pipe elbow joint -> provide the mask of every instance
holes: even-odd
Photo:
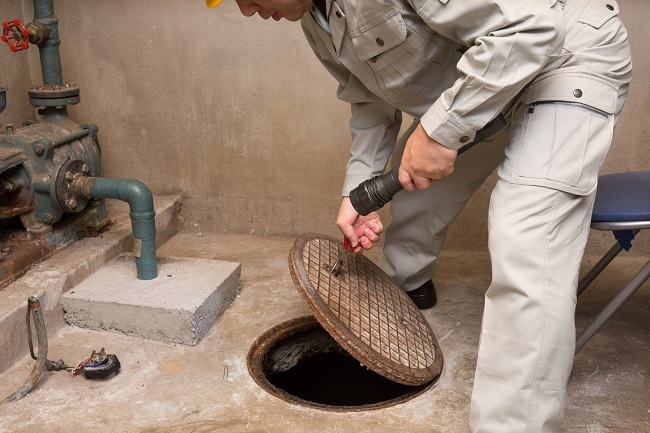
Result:
[[[143,182],[133,179],[123,179],[119,181],[118,192],[119,199],[125,201],[131,205],[131,211],[142,211],[153,210],[153,197],[149,188]]]
[[[129,203],[133,235],[136,240],[136,259],[138,278],[147,280],[156,278],[157,274],[155,246],[156,229],[155,224],[155,213],[152,193],[144,183],[133,179],[122,179],[92,178],[88,180],[90,197],[99,198],[115,198]],[[79,184],[84,187],[85,182]]]

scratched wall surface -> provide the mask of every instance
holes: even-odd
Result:
[[[178,193],[185,199],[182,213],[187,227],[203,231],[221,231],[267,235],[294,235],[311,231],[336,235],[335,217],[350,140],[346,127],[350,109],[336,98],[336,84],[315,59],[303,38],[299,24],[243,17],[232,0],[211,11],[202,0],[183,1],[161,0],[90,2],[58,0],[54,3],[60,22],[65,81],[81,85],[82,103],[69,110],[76,121],[97,123],[103,151],[104,176],[137,178],[149,185],[156,194]],[[635,57],[635,80],[610,153],[603,172],[646,169],[650,166],[646,146],[650,116],[650,58],[644,55],[648,48],[647,6],[643,0],[619,0],[622,16],[628,27]],[[485,250],[487,241],[486,216],[493,176],[470,202],[450,231],[448,248]],[[16,88],[28,86],[23,73],[28,58],[32,82],[40,82],[37,50],[18,54],[0,53],[0,60],[5,67],[2,78]],[[0,122],[32,115],[26,99],[11,95],[11,109],[0,116]],[[32,1],[24,0],[8,14],[20,15],[28,22],[32,16]],[[592,237],[597,249],[610,242],[608,236]]]

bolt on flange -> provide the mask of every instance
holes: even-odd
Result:
[[[87,204],[89,199],[75,193],[73,184],[75,179],[88,176],[90,172],[89,166],[84,161],[78,160],[68,160],[60,168],[55,181],[55,193],[59,206],[66,212],[79,212],[84,209]]]

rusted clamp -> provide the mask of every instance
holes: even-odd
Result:
[[[107,354],[104,348],[101,348],[100,352],[93,350],[90,357],[84,361],[81,362],[71,369],[69,366],[68,370],[75,375],[83,373],[86,378],[91,379],[102,379],[119,372],[121,365],[116,355],[112,354]]]

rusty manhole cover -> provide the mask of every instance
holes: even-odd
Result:
[[[332,337],[348,352],[368,368],[393,381],[407,385],[420,385],[430,382],[441,374],[443,360],[435,335],[419,310],[402,289],[371,261],[362,255],[349,254],[339,276],[334,276],[330,272],[342,249],[342,242],[333,238],[316,234],[304,234],[297,239],[289,255],[289,266],[291,275],[296,286],[316,318]]]

